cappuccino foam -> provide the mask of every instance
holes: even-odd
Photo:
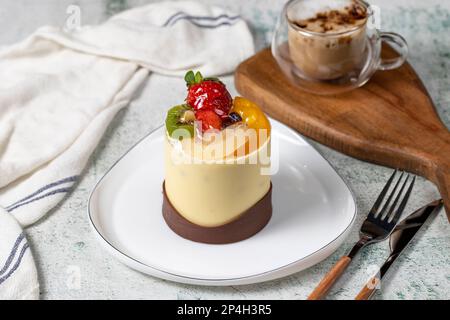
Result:
[[[299,28],[314,32],[323,33],[336,33],[352,29],[357,26],[365,23],[367,16],[367,12],[366,8],[360,5],[356,0],[304,0],[298,2],[289,9],[288,16],[289,21]]]

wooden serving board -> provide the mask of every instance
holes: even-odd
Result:
[[[259,104],[266,113],[313,139],[332,148],[356,158],[395,168],[403,169],[425,177],[436,184],[444,200],[447,216],[450,222],[450,133],[439,118],[432,101],[421,81],[411,66],[407,63],[393,71],[378,71],[366,85],[351,92],[333,96],[320,96],[307,93],[294,86],[282,73],[271,54],[270,49],[265,49],[242,63],[237,69],[235,75],[236,88],[241,94]],[[383,56],[395,56],[395,51],[389,47],[383,47]]]

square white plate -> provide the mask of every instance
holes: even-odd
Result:
[[[244,241],[223,245],[211,245],[193,242],[180,237],[169,229],[162,216],[162,183],[164,178],[163,151],[164,127],[155,130],[139,142],[118,161],[100,180],[94,189],[89,200],[88,213],[92,226],[100,241],[114,256],[129,266],[147,274],[165,279],[184,283],[206,285],[236,285],[260,282],[280,278],[307,268],[321,261],[334,252],[346,237],[356,216],[356,205],[352,193],[345,183],[330,165],[301,135],[272,118],[272,165],[279,164],[278,172],[272,176],[273,190],[273,216],[268,225],[256,235]]]

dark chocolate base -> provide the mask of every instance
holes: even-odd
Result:
[[[265,196],[254,205],[242,214],[236,219],[224,225],[216,227],[205,227],[197,225],[189,221],[179,214],[177,210],[172,205],[165,192],[165,185],[163,182],[163,203],[162,210],[163,216],[167,224],[175,233],[184,238],[197,242],[212,244],[225,244],[240,241],[249,238],[264,228],[271,218],[272,212],[272,184]]]

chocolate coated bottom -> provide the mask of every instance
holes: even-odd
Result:
[[[162,210],[163,216],[168,226],[176,233],[182,237],[193,241],[211,244],[223,244],[237,242],[249,238],[261,230],[270,220],[272,213],[272,183],[265,196],[254,205],[243,213],[236,219],[224,225],[216,227],[205,227],[194,224],[183,217],[172,205],[165,191],[165,185],[163,182],[163,203]]]

